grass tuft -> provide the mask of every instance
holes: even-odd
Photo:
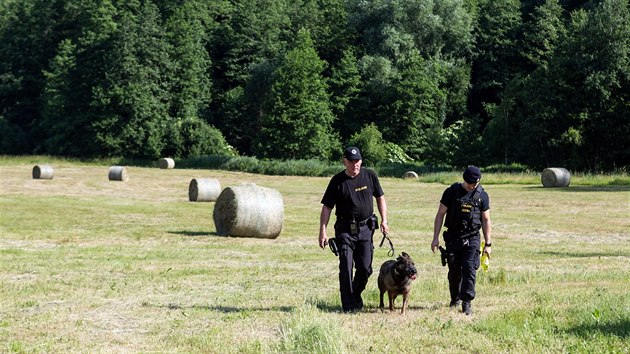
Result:
[[[277,348],[278,352],[305,353],[346,353],[350,351],[346,347],[347,340],[351,334],[349,333],[335,321],[327,317],[323,317],[316,307],[307,305],[297,309],[280,327],[280,342]]]

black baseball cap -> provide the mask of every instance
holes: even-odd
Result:
[[[479,182],[481,178],[481,172],[479,168],[475,166],[471,166],[467,167],[463,174],[463,177],[466,182],[470,184],[474,184]]]
[[[362,157],[360,151],[357,147],[348,147],[344,152],[344,157],[349,160],[362,160]]]

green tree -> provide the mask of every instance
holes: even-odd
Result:
[[[265,114],[267,109],[265,105],[271,92],[271,88],[274,82],[274,72],[279,64],[275,61],[264,61],[252,66],[249,78],[244,88],[238,87],[227,92],[225,101],[222,107],[223,119],[225,123],[224,127],[230,127],[225,131],[226,137],[231,138],[229,141],[236,146],[239,151],[247,155],[254,154],[254,140],[261,128],[261,123]]]
[[[628,166],[630,159],[630,146],[625,137],[630,133],[630,124],[626,118],[630,109],[629,100],[630,84],[630,17],[627,2],[615,0],[605,0],[592,11],[579,10],[573,13],[571,21],[547,65],[541,65],[530,75],[515,82],[508,92],[508,99],[496,109],[502,119],[501,124],[497,124],[496,129],[505,131],[507,145],[515,160],[536,167],[546,167],[552,165],[562,165],[570,168],[597,171],[603,169],[607,170]]]
[[[516,77],[509,82],[502,93],[502,99],[499,105],[491,104],[486,105],[492,117],[484,134],[484,145],[487,152],[486,157],[495,162],[511,163],[518,159],[530,159],[528,151],[532,151],[530,145],[540,146],[540,142],[536,140],[543,134],[545,127],[535,127],[530,125],[528,130],[523,128],[531,118],[531,113],[535,116],[541,116],[542,108],[547,106],[538,106],[537,112],[526,113],[528,102],[539,102],[544,97],[534,98],[526,94],[530,87],[536,93],[550,75],[548,64],[555,54],[557,46],[561,41],[566,39],[566,28],[562,19],[563,11],[557,0],[547,0],[532,9],[528,20],[524,25],[521,49],[521,55],[525,58],[522,75]],[[545,95],[550,96],[552,91],[548,91]],[[550,116],[557,114],[553,112]]]
[[[342,139],[348,139],[353,132],[358,131],[365,118],[360,115],[361,104],[362,84],[361,76],[357,64],[357,60],[353,52],[348,50],[343,52],[343,56],[336,66],[332,68],[329,83],[331,94],[331,110],[336,118],[333,125],[336,131],[340,133]]]
[[[290,19],[287,13],[287,2],[283,0],[230,0],[228,5],[222,7],[217,15],[219,19],[219,24],[213,36],[209,51],[212,55],[212,60],[215,66],[215,80],[223,91],[245,84],[249,76],[249,72],[253,65],[272,59],[284,50],[290,37]]]
[[[13,142],[18,135],[25,138],[15,144],[10,144],[11,148],[5,152],[14,151],[15,147],[22,146],[24,152],[33,152],[37,145],[44,137],[36,135],[34,131],[39,124],[42,106],[42,94],[47,81],[43,73],[56,53],[59,41],[64,37],[71,26],[65,26],[72,20],[65,18],[64,6],[66,2],[59,0],[32,0],[28,1],[4,1],[0,7],[0,115],[3,119],[3,128],[0,132],[0,140]]]
[[[330,159],[340,148],[338,140],[332,132],[332,125],[334,117],[331,111],[327,87],[322,74],[324,63],[317,55],[308,31],[300,29],[294,48],[288,52],[274,74],[275,78],[270,93],[264,106],[265,110],[261,117],[260,131],[255,140],[255,152],[257,156],[268,158],[313,158]]]
[[[359,68],[365,84],[365,93],[362,99],[364,110],[363,116],[369,117],[369,121],[376,122],[387,139],[398,142],[414,159],[427,152],[429,138],[428,133],[438,134],[443,124],[447,125],[464,118],[466,111],[467,90],[470,76],[470,68],[468,61],[472,51],[472,17],[462,1],[442,0],[381,1],[353,1],[350,22],[361,36],[365,53],[359,60]]]
[[[46,136],[43,142],[42,150],[54,154],[80,155],[78,148],[86,142],[82,136],[85,132],[86,122],[74,113],[81,101],[76,101],[77,96],[73,92],[69,84],[76,69],[76,46],[71,40],[67,39],[60,42],[58,53],[52,60],[48,70],[44,71],[46,79],[43,95],[43,104],[42,117],[38,123],[42,136]]]
[[[36,152],[76,156],[94,156],[101,153],[100,145],[95,144],[95,133],[92,129],[94,115],[91,106],[93,85],[104,80],[107,73],[107,63],[105,58],[110,49],[110,38],[116,30],[115,18],[117,11],[109,1],[95,1],[89,2],[67,1],[63,10],[64,27],[74,28],[63,33],[66,38],[60,41],[56,54],[50,61],[48,67],[42,70],[46,79],[45,87],[42,93],[42,102],[41,117],[33,129],[32,135],[39,137]]]
[[[387,140],[392,141],[401,146],[412,158],[422,160],[431,149],[428,143],[428,134],[431,128],[441,127],[444,120],[446,108],[445,106],[446,94],[440,87],[441,73],[442,68],[430,65],[416,53],[408,58],[402,66],[400,79],[393,85],[391,94],[394,98],[391,104],[387,106],[385,120],[384,135]]]
[[[276,65],[272,62],[286,50],[287,42],[291,37],[291,22],[288,12],[288,0],[228,0],[222,2],[212,10],[216,21],[216,27],[212,32],[208,48],[213,66],[212,74],[213,92],[213,101],[209,107],[207,119],[212,124],[220,129],[228,141],[242,153],[249,154],[253,152],[251,141],[256,128],[260,111],[261,92],[267,92],[268,88],[264,91],[253,92],[249,90],[268,80],[268,78],[252,77],[262,73],[269,73],[268,67]]]
[[[472,50],[473,38],[471,33],[472,25],[472,18],[461,0],[425,0],[391,1],[387,0],[365,1],[350,1],[350,23],[354,26],[357,33],[361,34],[367,53],[383,55],[392,58],[399,56],[406,56],[411,50],[415,49],[419,51],[421,56],[425,58],[460,58],[469,56]]]
[[[524,24],[521,55],[530,63],[530,71],[541,65],[546,65],[553,54],[560,38],[564,38],[565,28],[562,18],[563,14],[563,10],[558,0],[546,0],[539,6],[535,7],[531,15],[531,20]]]
[[[627,138],[630,133],[630,123],[627,117],[630,109],[630,11],[627,1],[621,0],[604,0],[591,12],[580,11],[576,12],[568,29],[568,35],[550,65],[551,78],[546,82],[561,100],[547,104],[555,108],[554,127],[550,132],[546,154],[552,162],[566,162],[574,166],[594,171],[630,165],[630,143]]]
[[[105,82],[99,83],[93,88],[94,96],[92,107],[95,114],[92,124],[95,134],[95,143],[102,147],[102,153],[106,155],[151,158],[158,158],[166,145],[165,137],[173,122],[168,115],[169,107],[169,97],[167,73],[171,71],[170,50],[162,29],[162,24],[157,7],[150,1],[129,1],[120,10],[119,28],[114,35],[112,50],[107,58],[109,71]]]
[[[498,104],[501,100],[502,93],[506,86],[519,72],[519,56],[518,39],[521,29],[520,0],[508,0],[497,2],[489,0],[481,0],[479,6],[479,16],[475,31],[476,40],[475,57],[472,67],[470,99],[471,103],[469,109],[471,113],[482,117],[482,126],[486,125],[490,118],[485,108],[489,104]]]
[[[349,146],[355,146],[360,148],[363,160],[363,165],[368,166],[374,166],[379,163],[386,160],[387,156],[386,144],[381,133],[373,122],[368,125],[363,127],[354,134],[353,134],[348,143]]]
[[[345,0],[296,0],[289,2],[288,11],[291,23],[291,27],[295,33],[301,28],[307,29],[311,35],[316,50],[321,59],[331,64],[340,60],[344,50],[350,46],[353,39],[348,24],[348,15]]]
[[[208,36],[205,31],[204,22],[204,7],[193,1],[187,1],[177,8],[167,22],[167,33],[170,44],[171,56],[173,64],[173,72],[170,78],[172,103],[170,115],[179,119],[199,119],[200,111],[207,107],[210,101],[211,85],[210,76],[211,62],[206,47]]]
[[[206,47],[208,40],[207,28],[206,24],[212,20],[207,18],[209,11],[206,5],[196,1],[186,1],[182,4],[174,8],[166,22],[167,28],[166,34],[169,45],[172,66],[168,68],[170,108],[169,115],[173,122],[169,124],[165,138],[167,143],[163,153],[170,156],[197,156],[204,150],[197,147],[195,143],[190,142],[192,136],[190,127],[199,127],[200,131],[207,131],[206,124],[202,119],[202,112],[209,107],[211,96],[211,62]],[[201,138],[205,134],[196,134]]]

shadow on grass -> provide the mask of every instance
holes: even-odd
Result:
[[[291,312],[295,310],[295,307],[291,306],[283,306],[261,307],[247,307],[225,306],[217,305],[219,306],[201,305],[181,305],[176,303],[162,304],[157,304],[143,303],[142,306],[147,307],[160,308],[172,310],[191,310],[195,309],[228,313],[251,312],[265,312],[269,311],[280,312]]]
[[[338,304],[332,304],[319,302],[315,305],[321,312],[338,313],[342,312],[342,307]],[[373,306],[367,305],[360,310],[355,313],[381,313],[381,309],[377,306]],[[407,311],[414,311],[431,310],[435,307],[425,306],[416,306],[408,305]],[[402,309],[401,304],[402,300],[398,299],[400,303],[397,303],[393,312],[400,313]],[[382,313],[390,313],[387,303]]]
[[[582,253],[574,252],[564,252],[548,251],[543,252],[539,252],[542,254],[554,257],[568,257],[577,258],[610,257],[620,257],[627,256],[619,252],[590,252],[592,253],[586,252]]]
[[[187,236],[193,237],[198,236],[207,236],[226,237],[221,235],[220,235],[215,232],[194,231],[187,231],[183,230],[185,231],[168,231],[168,233],[173,234]]]
[[[592,338],[594,333],[600,333],[603,335],[614,335],[618,337],[623,339],[630,338],[630,319],[625,319],[617,322],[607,323],[600,323],[584,324],[577,326],[568,329],[567,332],[586,338]]]
[[[145,307],[158,308],[172,310],[195,310],[193,309],[212,311],[227,313],[252,312],[283,312],[287,313],[296,311],[296,306],[282,306],[260,307],[247,307],[225,306],[219,305],[215,306],[205,305],[182,305],[177,303],[161,304],[153,304],[144,302],[141,306]],[[319,302],[316,306],[320,311],[332,313],[341,313],[342,311],[341,307],[342,306]],[[355,313],[392,313],[386,306],[382,312],[378,306],[366,306],[361,310]],[[434,309],[433,307],[423,306],[413,306],[409,305],[406,311],[421,311]],[[399,306],[394,309],[393,313],[401,313],[401,309]]]
[[[563,192],[626,192],[630,192],[630,185],[599,185],[595,186],[589,185],[571,185],[568,187],[560,187],[548,188],[541,186],[524,186],[523,188],[527,189],[542,190],[551,190]]]

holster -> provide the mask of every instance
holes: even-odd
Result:
[[[379,226],[378,221],[378,217],[374,214],[373,214],[366,220],[366,224],[370,230],[374,231],[374,230],[378,229]]]
[[[448,254],[446,250],[441,246],[439,246],[440,256],[441,254],[441,260],[442,266],[446,266],[448,262]]]
[[[328,240],[328,244],[330,249],[335,256],[338,256],[339,252],[338,247],[336,242],[336,238],[331,238]]]

